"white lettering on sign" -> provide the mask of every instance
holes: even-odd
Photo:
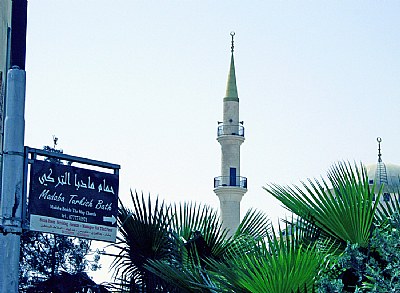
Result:
[[[39,196],[39,199],[47,200],[49,201],[64,202],[65,200],[65,199],[62,195],[62,193],[61,192],[58,196],[56,191],[52,194],[48,194],[51,192],[45,188]]]
[[[82,197],[80,200],[78,195],[70,195],[70,197],[69,204],[82,206],[87,207],[93,207],[93,199],[90,200],[90,201],[85,198],[87,197]]]
[[[51,168],[49,170],[49,174],[47,175],[44,173],[40,178],[39,176],[39,180],[40,184],[47,186],[47,182],[51,182],[54,183],[54,178],[51,177],[52,173],[53,172]]]
[[[53,176],[52,178],[53,171],[50,167],[48,174],[44,173],[38,178],[41,185],[48,186],[48,183],[54,183],[55,187],[67,185],[71,186],[71,176],[70,172],[65,172],[57,177],[57,184]],[[74,174],[74,184],[77,191],[81,188],[95,190],[95,183],[89,175],[86,179],[79,179],[78,174]],[[107,184],[105,179],[103,178],[102,183],[98,184],[97,189],[99,193],[103,192],[115,194],[113,187]]]
[[[115,242],[116,239],[117,229],[116,227],[111,227],[100,225],[96,225],[88,223],[84,223],[76,222],[71,219],[59,219],[50,217],[35,215],[30,215],[30,226],[31,230],[49,233],[53,233],[70,236],[78,237],[82,237],[102,241]]]
[[[109,211],[113,210],[112,209],[112,203],[110,203],[104,204],[103,200],[98,200],[97,204],[96,204],[95,208],[98,209]]]

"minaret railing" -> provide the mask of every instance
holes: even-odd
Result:
[[[245,177],[238,176],[234,177],[228,176],[220,176],[214,178],[214,188],[229,186],[234,187],[239,187],[247,189],[247,178]]]
[[[244,137],[244,127],[241,125],[231,125],[221,124],[218,126],[217,133],[218,137],[224,135],[235,135]]]

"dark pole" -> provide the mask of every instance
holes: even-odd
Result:
[[[10,63],[11,67],[14,66],[18,66],[20,69],[25,70],[26,50],[26,42],[27,20],[27,0],[12,0],[12,7],[11,30],[11,46]]]

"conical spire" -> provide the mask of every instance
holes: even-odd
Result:
[[[230,34],[232,38],[231,44],[231,59],[230,68],[228,76],[227,86],[226,91],[225,100],[234,101],[238,101],[238,95],[237,91],[236,80],[235,69],[233,51],[234,53],[234,38],[235,34],[236,33],[232,32]]]

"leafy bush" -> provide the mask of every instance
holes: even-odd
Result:
[[[349,244],[343,253],[335,259],[334,264],[327,269],[324,273],[324,277],[319,281],[319,292],[378,292],[382,293],[391,292],[400,292],[400,217],[397,212],[387,219],[386,224],[375,228],[371,236],[369,248],[363,248],[356,244]]]

